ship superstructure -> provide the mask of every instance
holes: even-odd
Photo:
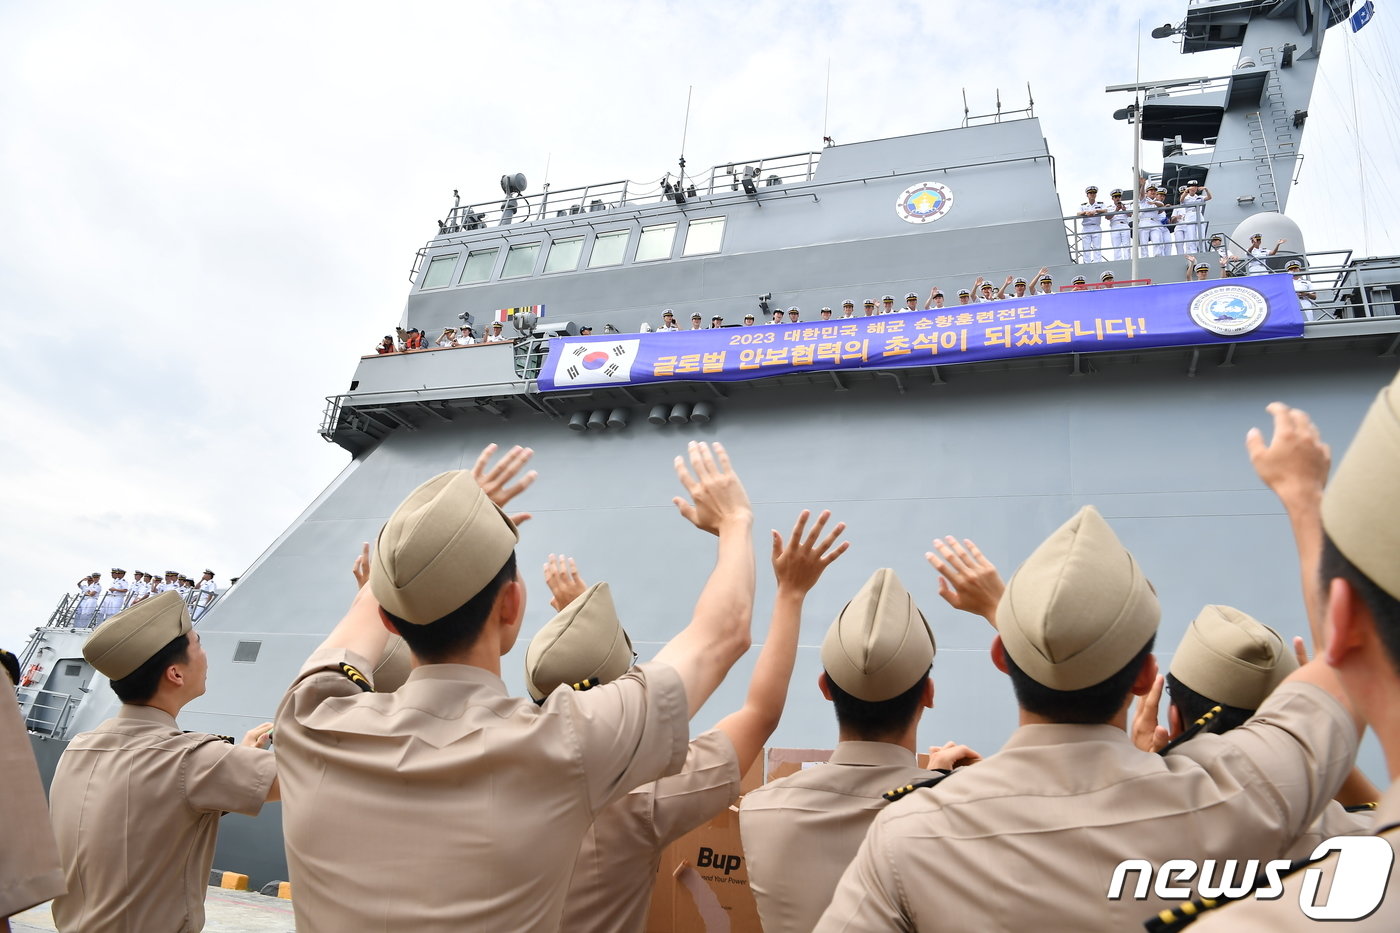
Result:
[[[672,308],[681,322],[798,306],[805,322],[843,301],[943,290],[950,302],[979,275],[996,282],[1047,267],[1059,286],[1112,269],[1119,280],[1134,278],[1129,259],[1084,264],[1074,219],[1061,216],[1054,160],[1033,116],[767,158],[737,159],[650,187],[618,182],[537,194],[509,175],[499,197],[455,204],[415,259],[402,325],[433,335],[469,316],[478,328],[506,309],[537,309],[507,322],[508,342],[362,358],[346,390],[329,397],[321,435],[350,452],[352,461],[208,613],[198,626],[210,661],[209,692],[182,714],[183,727],[232,735],[272,716],[284,688],[354,594],[348,566],[407,490],[440,471],[469,467],[485,443],[532,446],[539,472],[519,550],[522,568],[537,568],[549,552],[576,555],[587,579],[608,579],[637,649],[645,658],[684,624],[707,573],[710,545],[674,515],[672,458],[691,437],[724,441],[755,500],[758,531],[788,527],[799,509],[828,507],[849,526],[853,548],[812,595],[787,712],[775,743],[816,748],[834,741],[832,714],[815,690],[821,632],[875,566],[892,566],[911,589],[938,634],[937,704],[920,737],[994,751],[1016,723],[1012,697],[988,659],[986,625],[943,607],[923,556],[933,535],[971,537],[1006,573],[1081,503],[1097,504],[1153,580],[1165,608],[1158,648],[1162,662],[1202,604],[1233,604],[1291,634],[1305,631],[1292,546],[1280,507],[1252,475],[1241,439],[1278,397],[1307,408],[1330,438],[1350,436],[1369,399],[1397,368],[1399,260],[1310,251],[1284,215],[1322,35],[1350,10],[1346,0],[1192,2],[1178,28],[1184,51],[1239,46],[1240,66],[1222,77],[1125,85],[1104,109],[1131,101],[1142,139],[1165,145],[1164,185],[1199,175],[1215,193],[1204,218],[1238,250],[1254,225],[1291,240],[1271,265],[1302,255],[1319,293],[1317,318],[1299,339],[1002,359],[961,365],[810,371],[721,384],[701,378],[542,392],[537,378],[553,345],[582,326],[632,335]],[[64,719],[36,729],[35,748],[51,769],[65,737],[102,721],[117,701],[80,658],[81,639],[58,623],[43,628],[32,645],[69,678],[20,689],[28,709],[62,707]],[[256,820],[230,816],[220,836],[221,860],[268,880],[283,866],[275,807]],[[742,702],[750,656],[696,719],[702,728]],[[1184,258],[1157,255],[1137,260],[1137,281],[1180,282]],[[529,635],[551,616],[537,574],[525,632]],[[921,185],[948,199],[919,216],[908,207]],[[755,640],[761,642],[770,587],[761,571]],[[517,656],[505,659],[506,683],[523,690]],[[1099,185],[1134,187],[1128,170]]]

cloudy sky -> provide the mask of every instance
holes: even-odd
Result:
[[[1085,183],[1129,174],[1131,141],[1109,113],[1127,101],[1102,87],[1133,80],[1137,29],[1180,20],[1182,1],[949,3],[911,2],[511,3],[47,3],[0,2],[0,403],[9,421],[1,459],[0,644],[16,649],[84,572],[113,567],[218,571],[221,584],[251,563],[348,461],[316,435],[325,397],[345,389],[357,360],[401,314],[415,250],[432,234],[459,187],[465,200],[489,200],[502,173],[520,171],[557,189],[621,178],[653,181],[676,166],[688,88],[694,87],[686,154],[691,168],[821,147],[822,126],[841,143],[959,125],[964,87],[975,112],[990,110],[997,87],[1007,108],[1024,106],[1028,81],[1057,165],[1067,211]],[[1397,69],[1400,23],[1380,4],[1376,20],[1354,39],[1342,27],[1331,32],[1303,146],[1307,160],[1290,206],[1315,248],[1349,246],[1366,255],[1396,252]],[[1233,51],[1184,59],[1171,41],[1142,39],[1143,78],[1225,73],[1234,63]],[[1362,132],[1354,132],[1350,64]],[[1364,231],[1356,204],[1370,205]]]

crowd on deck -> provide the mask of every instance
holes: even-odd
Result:
[[[498,320],[489,324],[482,335],[478,336],[473,326],[465,323],[457,327],[447,327],[435,338],[417,328],[397,327],[395,336],[385,335],[375,349],[376,353],[382,355],[428,349],[444,349],[485,343],[508,342],[512,339],[504,333],[504,324]]]
[[[127,608],[167,591],[176,591],[186,602],[195,621],[213,604],[217,594],[214,571],[206,569],[199,580],[170,570],[165,571],[162,580],[151,573],[135,570],[128,580],[125,569],[113,567],[110,582],[104,585],[101,572],[91,572],[76,583],[78,597],[70,625],[76,630],[90,629]]]
[[[1261,233],[1252,234],[1242,256],[1233,252],[1222,234],[1206,236],[1205,205],[1213,198],[1209,188],[1194,180],[1179,186],[1174,201],[1167,186],[1146,185],[1139,200],[1139,256],[1182,256],[1187,259],[1186,280],[1266,274],[1272,271],[1268,259],[1277,255],[1286,238],[1266,247]],[[1150,280],[1122,282],[1110,271],[1102,272],[1094,283],[1081,274],[1057,289],[1047,266],[1027,277],[1008,275],[1000,285],[979,275],[970,287],[947,293],[935,284],[924,299],[911,290],[900,305],[892,294],[863,300],[859,314],[854,299],[846,298],[838,310],[826,305],[818,310],[819,321],[932,309],[1052,294],[1056,292],[1150,284]],[[1083,263],[1131,259],[1133,205],[1123,200],[1128,193],[1118,188],[1110,192],[1111,202],[1098,201],[1098,186],[1090,185],[1078,212],[1078,260]],[[445,328],[435,340],[420,330],[397,328],[397,338],[385,335],[375,351],[382,354],[510,341],[499,321],[490,323],[487,334],[478,336],[470,325]],[[798,323],[805,320],[798,306],[770,309],[764,300],[760,313],[746,312],[740,324],[726,323],[724,315],[712,315],[707,324],[701,312],[692,313],[685,327],[671,308],[663,311],[660,323],[644,321],[637,330],[646,333],[759,325],[760,314],[770,315],[762,324]],[[1302,262],[1291,259],[1284,270],[1292,274],[1307,321],[1317,317],[1316,290],[1304,275]],[[579,335],[592,335],[592,326],[584,326]]]

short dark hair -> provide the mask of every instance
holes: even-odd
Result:
[[[189,633],[178,636],[126,677],[111,681],[112,689],[123,703],[144,703],[153,698],[167,668],[173,664],[188,662]]]
[[[15,655],[6,650],[0,649],[0,663],[11,680],[14,686],[18,686],[21,678],[18,660]]]
[[[1219,706],[1221,711],[1210,724],[1207,731],[1219,733],[1227,731],[1243,724],[1255,715],[1255,710],[1231,706],[1204,696],[1190,688],[1169,672],[1164,676],[1171,705],[1177,708],[1184,728],[1188,728],[1215,706]]]
[[[1066,691],[1052,689],[1034,680],[1017,666],[1009,652],[1004,653],[1018,703],[1023,710],[1057,723],[1082,724],[1105,724],[1122,708],[1136,679],[1152,650],[1155,640],[1155,634],[1138,653],[1120,670],[1101,682],[1082,689]]]
[[[437,663],[456,652],[472,647],[480,636],[486,621],[502,589],[517,576],[516,558],[513,551],[504,565],[483,589],[461,606],[429,624],[414,624],[383,610],[408,645],[414,656],[427,663]]]
[[[1378,636],[1385,650],[1393,670],[1400,676],[1400,600],[1381,588],[1343,554],[1328,535],[1324,535],[1319,571],[1325,589],[1333,578],[1345,579],[1369,610]]]
[[[904,732],[918,712],[924,686],[932,666],[912,687],[892,698],[881,701],[869,701],[858,699],[841,688],[829,674],[825,675],[838,723],[843,730],[849,730],[862,740],[877,741],[892,738]]]

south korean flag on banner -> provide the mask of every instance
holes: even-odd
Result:
[[[631,382],[632,367],[637,355],[640,340],[635,338],[612,341],[592,341],[584,343],[565,343],[554,372],[554,384],[558,387]]]

